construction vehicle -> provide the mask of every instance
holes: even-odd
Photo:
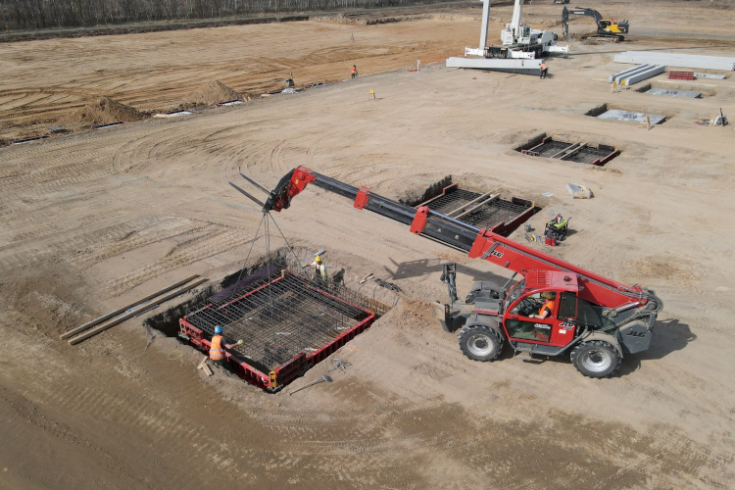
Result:
[[[586,36],[583,38],[588,40],[617,42],[625,40],[623,34],[627,34],[629,29],[629,24],[627,20],[621,21],[608,19],[604,19],[600,13],[593,9],[576,7],[569,9],[565,6],[562,13],[562,21],[565,40],[569,40],[569,16],[572,15],[593,17],[597,24],[597,30],[596,35]]]
[[[480,45],[479,49],[465,48],[465,55],[478,55],[487,58],[500,58],[533,59],[540,58],[545,52],[567,52],[569,48],[557,47],[556,43],[557,35],[551,31],[532,29],[529,25],[521,24],[522,8],[522,0],[515,0],[511,22],[507,24],[501,32],[501,45],[487,44],[487,31],[490,7],[490,0],[483,0],[483,12]]]
[[[445,264],[442,280],[449,289],[449,304],[432,303],[435,314],[447,332],[460,331],[458,338],[460,348],[467,357],[476,361],[492,361],[498,358],[506,341],[517,353],[546,356],[570,355],[573,364],[584,375],[597,378],[610,376],[619,368],[623,356],[644,351],[649,348],[657,316],[664,306],[653,291],[637,285],[629,286],[586,270],[552,256],[517,243],[491,230],[482,229],[421,206],[414,208],[380,196],[363,187],[358,188],[312,171],[305,167],[299,167],[283,176],[264,204],[238,188],[244,194],[262,206],[263,212],[280,211],[289,207],[293,198],[310,184],[353,200],[355,208],[368,210],[409,226],[411,232],[465,253],[470,257],[489,261],[514,273],[501,289],[495,290],[489,281],[476,282],[463,303],[457,297],[455,264]],[[548,296],[550,291],[555,297],[550,317],[532,318],[538,310],[542,294]],[[519,273],[522,279],[510,285]]]
[[[451,57],[446,60],[446,67],[479,69],[536,75],[540,73],[541,58],[545,53],[568,52],[568,47],[557,46],[556,40],[558,36],[551,31],[531,29],[529,25],[521,24],[522,0],[515,0],[511,22],[507,24],[501,34],[502,44],[487,43],[490,6],[490,0],[483,0],[483,9],[480,40],[478,48],[465,48],[464,58]],[[478,58],[466,58],[469,56],[477,56]]]

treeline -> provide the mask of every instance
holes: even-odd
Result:
[[[296,12],[391,7],[415,4],[435,3],[439,0],[0,0],[0,16],[2,23],[0,31],[76,27],[90,27],[141,22],[179,20],[193,20],[229,17]]]

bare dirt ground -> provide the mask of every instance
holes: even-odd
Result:
[[[695,126],[694,120],[735,113],[733,79],[694,81],[713,94],[702,99],[671,99],[627,91],[611,95],[606,76],[622,68],[611,61],[617,49],[660,47],[652,37],[621,47],[571,45],[575,56],[550,60],[550,79],[446,69],[438,64],[416,73],[384,71],[454,53],[476,44],[478,22],[462,16],[368,27],[321,23],[257,26],[101,38],[29,42],[2,46],[3,121],[62,116],[85,97],[105,95],[142,111],[173,104],[214,78],[242,93],[278,81],[294,66],[297,80],[340,79],[355,61],[367,77],[202,113],[186,118],[144,121],[0,149],[0,438],[0,489],[199,488],[586,488],[732,488],[735,466],[732,311],[735,270],[732,248],[733,130]],[[482,364],[464,358],[454,336],[443,332],[425,303],[447,295],[438,279],[443,259],[460,262],[460,293],[476,279],[503,281],[504,272],[412,235],[403,226],[355,209],[345,200],[311,187],[275,219],[293,244],[327,250],[331,270],[346,269],[347,284],[373,295],[374,284],[360,286],[356,280],[370,272],[400,285],[406,293],[395,309],[335,355],[351,364],[345,372],[331,371],[334,380],[295,394],[266,394],[220,371],[210,379],[195,369],[200,357],[194,350],[134,320],[72,348],[57,338],[61,332],[196,272],[216,281],[241,267],[261,216],[258,209],[226,184],[240,169],[267,187],[298,164],[395,199],[418,192],[449,174],[465,184],[535,199],[544,209],[530,221],[538,229],[557,212],[570,216],[574,235],[550,253],[623,282],[646,284],[666,302],[650,351],[624,359],[619,376],[594,381],[580,375],[566,359],[528,365],[506,354],[497,362]],[[612,3],[610,15],[629,18],[634,29],[669,31],[675,23],[687,39],[707,44],[720,25],[733,25],[733,11],[706,7],[709,2]],[[542,131],[564,140],[614,144],[624,151],[604,168],[522,156],[512,149]],[[583,114],[602,103],[669,115],[669,121],[649,131],[628,123],[594,119]],[[65,87],[57,107],[22,94],[14,107],[7,91],[36,89],[40,100],[48,87]],[[566,182],[585,182],[596,195],[590,201],[572,201],[563,192]],[[328,359],[291,385],[292,390],[317,379],[333,367]],[[544,5],[528,13],[553,23],[559,7]]]

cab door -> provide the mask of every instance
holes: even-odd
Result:
[[[575,338],[577,322],[578,298],[573,292],[561,292],[558,296],[559,298],[556,317],[556,321],[554,325],[552,335],[553,341],[553,345],[560,346],[566,346]]]
[[[504,325],[508,335],[511,339],[524,342],[545,343],[553,345],[552,338],[552,334],[555,324],[559,322],[556,318],[557,312],[555,311],[548,317],[544,319],[529,318],[529,315],[537,313],[543,303],[540,300],[540,293],[536,292],[532,292],[523,296],[513,305],[505,316]],[[558,303],[555,301],[555,310],[558,310]],[[559,294],[557,291],[557,298]]]

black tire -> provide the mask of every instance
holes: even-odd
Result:
[[[481,325],[468,325],[462,328],[458,337],[459,346],[464,355],[472,360],[483,362],[493,361],[499,356],[503,348],[503,338],[496,329]]]
[[[585,376],[596,378],[603,378],[608,377],[617,371],[621,364],[622,358],[616,349],[608,343],[603,341],[590,341],[582,343],[573,349],[571,353],[571,360],[577,370]]]

